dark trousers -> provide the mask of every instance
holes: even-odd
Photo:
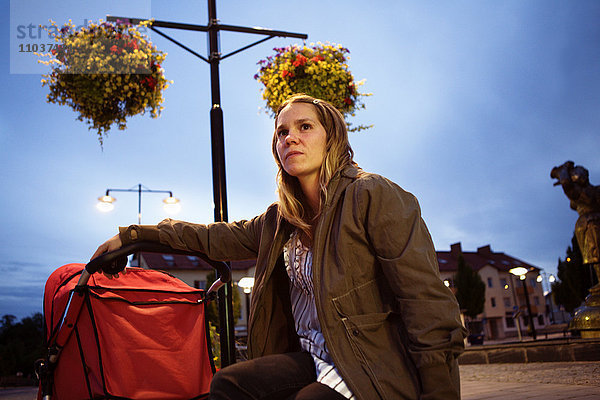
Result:
[[[212,380],[209,399],[214,400],[334,400],[345,400],[344,396],[325,385],[317,382],[314,362],[310,354],[302,352],[267,356],[247,361],[240,362],[224,368],[217,372]]]

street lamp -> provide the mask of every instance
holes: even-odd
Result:
[[[555,282],[556,279],[554,275],[546,273],[545,271],[541,271],[539,275],[537,276],[536,280],[538,283],[542,283],[543,294],[544,296],[548,295],[551,291],[551,286],[553,282]]]
[[[141,224],[141,193],[167,193],[170,195],[163,200],[163,208],[167,213],[172,214],[178,212],[181,207],[179,203],[179,199],[173,197],[172,191],[162,190],[151,190],[139,183],[136,188],[135,186],[129,189],[107,189],[105,195],[98,198],[98,202],[96,206],[101,212],[108,212],[113,210],[116,198],[110,196],[110,192],[138,192],[138,224]]]
[[[254,278],[252,277],[242,277],[238,283],[238,286],[242,288],[245,294],[246,300],[246,324],[248,325],[249,321],[250,309],[250,294],[254,285]]]
[[[519,279],[523,281],[524,292],[528,314],[528,321],[531,328],[531,334],[534,341],[537,337],[534,324],[528,292],[526,279],[526,275],[529,270],[523,267],[516,267],[509,270],[509,273],[519,277]]]
[[[225,174],[224,133],[223,112],[221,106],[219,65],[222,60],[239,53],[254,46],[276,37],[291,37],[307,40],[308,34],[287,32],[262,28],[253,28],[221,24],[217,17],[216,0],[208,0],[208,25],[204,26],[185,23],[152,20],[148,27],[153,31],[204,61],[210,65],[211,93],[210,125],[213,183],[214,216],[215,222],[228,222]],[[221,315],[221,332],[220,339],[222,356],[221,361],[223,367],[235,363],[235,355],[232,296],[232,286],[229,282],[223,289],[224,296],[218,296],[219,309],[224,311]],[[208,33],[208,57],[203,56],[157,29],[164,28],[204,32]],[[220,49],[220,31],[226,31],[261,35],[266,37],[223,56]],[[136,25],[145,19],[113,16],[107,16],[108,22],[123,21]]]

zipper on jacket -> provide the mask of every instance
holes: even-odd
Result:
[[[320,261],[325,253],[324,244],[320,243],[319,239],[324,241],[322,233],[325,219],[329,219],[333,206],[334,200],[338,199],[341,195],[338,191],[342,178],[341,173],[337,177],[336,181],[331,182],[335,184],[331,199],[326,199],[323,211],[315,229],[315,236],[313,242],[313,278],[312,276],[314,290],[315,304],[318,319],[321,326],[321,330],[324,337],[327,348],[335,366],[341,374],[342,378],[346,384],[357,398],[360,398],[359,393],[354,387],[350,387],[350,382],[344,379],[344,375],[349,376],[342,365],[338,362],[338,358],[330,346],[331,340],[328,329],[323,329],[324,325],[321,315],[323,315],[321,298],[320,297],[320,277],[323,266]],[[318,257],[315,257],[315,249],[319,249]]]

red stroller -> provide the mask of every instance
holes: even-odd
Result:
[[[204,310],[205,301],[214,299],[217,288],[230,279],[230,271],[227,264],[210,260],[203,255],[194,253],[219,271],[220,277],[208,291],[192,288],[173,276],[159,271],[128,267],[127,273],[117,279],[108,279],[102,274],[90,275],[101,268],[105,271],[118,270],[115,260],[119,260],[122,268],[126,255],[140,250],[167,253],[182,253],[161,245],[143,243],[125,247],[97,258],[86,264],[69,264],[59,268],[50,276],[46,284],[44,299],[44,311],[48,352],[48,359],[38,361],[37,369],[40,376],[38,399],[74,400],[81,399],[201,399],[206,398],[214,371],[207,323]]]

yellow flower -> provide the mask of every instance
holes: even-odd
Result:
[[[140,64],[148,66],[151,60],[156,64],[162,63],[166,57],[135,28],[115,25],[101,25],[93,23],[76,29],[72,22],[64,25],[62,30],[57,28],[47,29],[53,40],[67,50],[67,57],[59,60],[56,55],[46,54],[37,57],[49,57],[50,61],[40,60],[44,65],[51,65],[51,72],[42,79],[42,85],[47,85],[51,91],[47,96],[47,102],[71,106],[79,114],[78,119],[85,121],[96,131],[102,144],[102,136],[115,124],[120,129],[126,129],[126,117],[150,111],[152,117],[158,117],[163,99],[161,93],[167,86],[162,68],[151,75],[154,90],[145,90],[149,82],[143,80],[149,75],[135,75]],[[138,49],[124,49],[122,42],[115,42],[117,32],[126,37],[126,43],[135,42]],[[119,102],[115,109],[115,100]],[[51,26],[57,25],[51,21]]]

